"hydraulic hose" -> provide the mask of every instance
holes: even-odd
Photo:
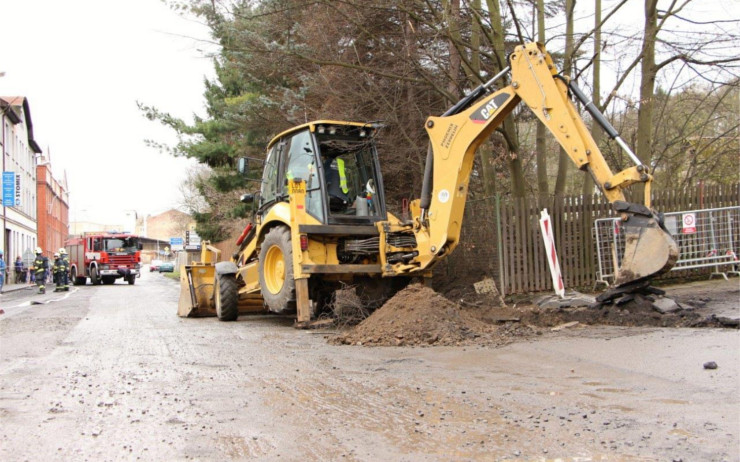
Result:
[[[433,175],[434,157],[431,142],[428,147],[423,180],[420,202],[420,208],[423,210],[428,210],[431,204],[431,200],[433,185]]]
[[[637,165],[643,165],[640,160],[629,147],[620,136],[616,129],[610,123],[591,100],[576,86],[574,82],[560,75],[556,75],[555,77],[565,82],[570,90],[576,98],[583,104],[585,108],[602,129],[607,133],[609,137],[617,142],[633,161]]]

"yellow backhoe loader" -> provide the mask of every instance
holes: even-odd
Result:
[[[372,124],[327,120],[308,122],[277,135],[268,145],[259,194],[242,196],[242,201],[255,203],[255,218],[240,239],[239,250],[230,261],[216,262],[213,290],[198,292],[190,304],[200,306],[210,299],[220,320],[236,320],[240,301],[262,299],[267,310],[277,313],[297,312],[297,323],[302,325],[327,306],[334,291],[343,283],[352,284],[373,309],[414,277],[430,278],[433,267],[458,245],[472,166],[476,149],[522,101],[551,132],[579,169],[589,173],[622,218],[627,247],[616,282],[616,292],[646,285],[655,276],[670,269],[678,257],[677,246],[650,205],[651,175],[606,119],[569,79],[558,74],[552,59],[541,44],[531,43],[517,47],[509,58],[509,66],[438,117],[429,117],[425,123],[431,146],[426,161],[421,198],[410,202],[410,218],[402,219],[386,211],[383,184],[374,138],[377,127]],[[569,93],[580,101],[599,125],[624,149],[636,165],[615,174],[610,169],[569,97]],[[636,182],[645,185],[644,204],[626,203],[623,190]],[[494,92],[492,84],[509,73],[511,84]],[[247,173],[247,159],[239,159],[239,172]]]

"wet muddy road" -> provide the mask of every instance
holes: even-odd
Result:
[[[179,319],[176,314],[179,285],[158,273],[146,274],[134,285],[84,286],[66,295],[35,296],[29,291],[3,295],[0,302],[6,313],[0,317],[0,460],[289,460],[408,461],[489,460],[713,460],[740,461],[740,331],[731,329],[577,328],[551,333],[503,347],[441,347],[427,348],[336,346],[327,344],[327,333],[294,330],[289,319],[273,317],[241,317],[237,323],[222,323],[214,319]],[[702,364],[714,360],[719,368],[707,371]]]

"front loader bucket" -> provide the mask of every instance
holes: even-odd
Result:
[[[215,275],[215,266],[208,264],[193,264],[183,266],[180,276],[180,281],[181,289],[178,307],[178,316],[183,317],[207,317],[216,316],[215,306],[213,304],[213,295]]]
[[[628,204],[630,207],[621,211],[629,218],[621,225],[625,236],[625,249],[621,265],[617,273],[615,284],[619,287],[643,281],[647,281],[671,269],[677,260],[679,254],[677,245],[671,236],[661,225],[657,216],[645,207]]]

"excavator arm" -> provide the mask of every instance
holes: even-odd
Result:
[[[621,217],[626,237],[625,252],[616,282],[620,286],[646,281],[672,267],[678,256],[678,249],[670,234],[664,230],[656,213],[650,209],[650,186],[653,178],[605,118],[567,78],[558,75],[552,59],[541,44],[530,43],[519,47],[509,56],[510,66],[466,97],[441,116],[427,118],[426,127],[430,141],[421,199],[412,203],[413,229],[417,243],[417,254],[412,262],[400,268],[403,272],[425,271],[454,249],[458,243],[475,151],[520,103],[525,103],[550,131],[578,168],[589,173]],[[627,153],[636,165],[617,173],[612,172],[575,107],[568,97],[569,90],[583,103],[592,116]],[[635,183],[645,184],[644,204],[626,203],[623,190]],[[510,72],[511,84],[493,93],[489,89],[494,82]]]

